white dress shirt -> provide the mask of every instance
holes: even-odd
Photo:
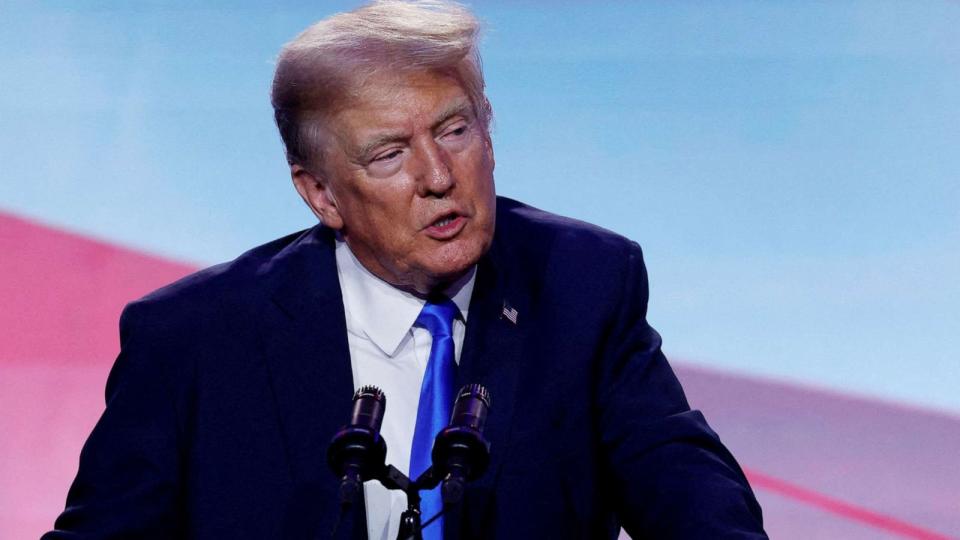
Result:
[[[354,389],[373,384],[383,390],[386,397],[386,407],[381,432],[387,446],[386,463],[393,465],[405,474],[409,473],[410,456],[416,421],[421,384],[427,366],[432,340],[430,333],[425,329],[413,326],[426,301],[396,288],[372,274],[358,261],[345,242],[338,239],[335,251],[338,274],[345,310],[347,334],[352,367]],[[364,483],[368,536],[370,540],[393,540],[397,537],[401,514],[406,507],[406,496],[400,491],[387,490],[377,480]],[[445,291],[460,310],[462,318],[454,320],[453,329],[456,363],[460,359],[468,308],[474,284],[475,266],[467,275]]]

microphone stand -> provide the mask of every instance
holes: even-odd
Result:
[[[422,523],[420,505],[420,490],[431,490],[438,485],[441,479],[434,475],[432,466],[422,473],[415,481],[411,481],[407,476],[392,465],[387,465],[376,478],[388,489],[395,490],[401,490],[407,495],[407,508],[401,515],[400,525],[398,533],[397,540],[422,540]],[[432,521],[437,516],[430,516]]]
[[[465,482],[476,478],[486,470],[489,460],[490,443],[483,438],[482,432],[490,402],[489,392],[480,384],[470,384],[462,388],[454,404],[450,425],[437,435],[431,457],[438,468],[431,465],[414,481],[392,465],[376,465],[385,463],[386,445],[379,434],[386,398],[378,387],[364,386],[355,393],[351,423],[335,435],[328,450],[328,463],[335,473],[342,476],[340,493],[341,505],[348,505],[357,496],[361,481],[375,479],[389,490],[402,490],[407,496],[407,508],[401,515],[398,540],[422,540],[422,529],[443,514],[449,505],[457,505],[463,494]],[[445,506],[425,523],[421,521],[420,491],[434,489],[445,479],[442,497]],[[339,525],[339,518],[333,532]]]

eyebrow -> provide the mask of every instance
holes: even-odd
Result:
[[[361,146],[357,155],[365,159],[373,150],[382,145],[393,142],[406,141],[409,137],[407,133],[403,131],[392,131],[379,134],[372,139]],[[472,117],[472,107],[469,100],[460,100],[449,105],[438,114],[435,121],[431,125],[431,129],[434,129],[451,118],[459,115],[461,116]]]
[[[439,114],[431,126],[431,128],[435,128],[455,116],[464,116],[472,119],[472,106],[468,100],[460,100],[449,105]]]
[[[388,132],[380,134],[375,137],[361,146],[357,154],[360,159],[366,159],[371,152],[378,147],[387,143],[402,141],[406,140],[408,137],[406,133],[397,131],[399,132]]]

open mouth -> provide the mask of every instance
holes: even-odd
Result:
[[[447,239],[452,237],[459,233],[466,221],[464,217],[454,212],[442,216],[434,221],[426,230],[428,235],[436,239]]]
[[[453,222],[458,216],[455,214],[450,214],[443,217],[434,222],[431,226],[441,228],[445,227]]]

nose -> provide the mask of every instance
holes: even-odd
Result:
[[[456,183],[451,170],[448,154],[432,138],[419,146],[419,170],[417,171],[418,193],[422,198],[431,196],[442,197],[452,189]]]

